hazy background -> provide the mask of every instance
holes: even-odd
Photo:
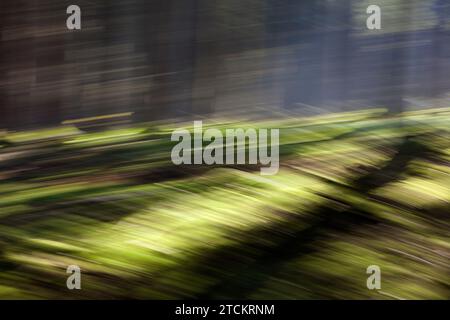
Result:
[[[309,114],[373,107],[385,107],[395,112],[407,108],[415,108],[444,106],[448,98],[450,66],[449,2],[440,0],[381,0],[375,2],[382,8],[382,31],[366,29],[367,9],[374,1],[330,0],[277,1],[271,0],[136,0],[114,1],[6,1],[1,2],[0,105],[1,111],[0,128],[17,128],[56,125],[67,119],[135,111],[134,122],[185,116],[189,118],[223,113],[236,116],[244,112],[254,117],[284,110]],[[66,7],[71,4],[80,5],[82,13],[82,30],[72,31],[66,29]]]

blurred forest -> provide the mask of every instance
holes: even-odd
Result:
[[[77,1],[82,10],[82,30],[68,31],[66,25],[68,0],[1,0],[0,11],[0,299],[351,299],[448,299],[450,295],[449,261],[450,183],[450,2],[446,0],[376,0],[382,11],[382,30],[366,29],[366,10],[373,0],[167,0]],[[192,131],[192,120],[202,120],[204,129],[257,128],[280,129],[280,172],[273,176],[261,176],[258,165],[176,166],[171,162],[171,132],[182,127]],[[382,290],[368,290],[366,268],[371,265],[381,266]],[[68,265],[80,266],[82,291],[66,289]]]
[[[366,0],[289,0],[280,2],[273,0],[168,0],[78,1],[82,14],[82,31],[69,31],[66,27],[66,8],[70,3],[66,1],[43,0],[31,1],[6,0],[1,2],[0,103],[1,113],[0,128],[24,128],[58,125],[64,120],[133,111],[136,122],[179,117],[192,118],[214,114],[268,116],[280,111],[298,112],[308,114],[382,107],[397,112],[407,108],[441,107],[448,99],[450,64],[449,2],[444,0],[381,0],[376,2],[382,9],[382,31],[366,29],[366,9],[373,2]]]

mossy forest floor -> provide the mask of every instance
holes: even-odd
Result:
[[[0,298],[69,299],[151,298],[156,299],[200,298],[273,299],[444,299],[450,296],[449,240],[450,162],[450,109],[437,109],[387,116],[382,109],[314,117],[252,123],[205,121],[204,127],[247,127],[280,128],[281,171],[275,176],[261,176],[258,168],[239,166],[174,166],[170,160],[170,135],[175,125],[138,124],[132,127],[85,133],[73,127],[63,127],[43,130],[5,133],[0,138]],[[82,290],[67,290],[67,265],[79,265],[82,272]],[[381,290],[368,291],[366,268],[377,264],[381,269]]]

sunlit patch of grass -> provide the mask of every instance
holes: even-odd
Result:
[[[118,129],[105,131],[97,133],[88,133],[63,142],[66,144],[81,144],[85,147],[100,145],[105,144],[110,144],[124,142],[128,141],[136,137],[145,132],[145,129],[141,128],[127,128],[123,129]]]
[[[413,205],[419,208],[448,205],[450,201],[450,191],[448,187],[450,181],[450,177],[444,177],[437,180],[432,180],[416,177],[410,177],[399,182],[393,183],[375,192],[376,195],[399,202],[406,205]]]
[[[60,259],[69,260],[86,268],[88,272],[94,270],[132,278],[138,275],[152,277],[153,273],[179,266],[196,255],[201,255],[203,250],[230,243],[229,233],[240,234],[257,226],[275,222],[283,217],[276,214],[281,210],[288,212],[297,209],[300,202],[306,207],[320,199],[313,192],[321,191],[326,192],[327,186],[310,177],[302,177],[285,170],[277,176],[268,178],[235,170],[222,169],[202,177],[187,189],[186,184],[174,181],[150,186],[153,193],[163,195],[172,201],[155,203],[149,197],[147,207],[131,213],[115,224],[95,222],[89,219],[78,217],[72,213],[61,218],[54,218],[30,224],[21,232],[27,234],[28,230],[32,231],[32,237],[22,235],[17,237],[20,247],[10,247],[7,258],[14,263],[34,265],[38,268],[56,268],[63,264]],[[202,184],[209,188],[207,199],[198,193]],[[23,253],[13,253],[21,247],[36,253],[33,257]],[[224,179],[221,186],[211,187],[210,181]],[[131,192],[144,189],[136,187]],[[170,280],[163,277],[162,282]],[[53,252],[58,252],[64,256],[57,255]],[[95,210],[94,206],[88,210]]]
[[[66,199],[72,195],[80,194],[87,192],[91,189],[105,188],[105,187],[113,185],[111,183],[107,183],[89,184],[80,182],[82,183],[75,183],[58,186],[41,187],[37,189],[32,189],[28,190],[20,191],[16,193],[10,194],[0,198],[0,206],[9,206],[35,201],[42,202],[55,201],[59,199]]]
[[[62,127],[57,127],[46,129],[42,129],[33,131],[29,131],[9,132],[3,137],[8,141],[14,143],[18,143],[31,142],[39,140],[43,140],[50,139],[67,137],[75,135],[79,135],[81,133],[76,127],[70,126],[60,126]]]

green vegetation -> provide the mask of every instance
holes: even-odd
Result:
[[[52,298],[56,299],[141,298],[170,299],[189,298],[322,299],[446,299],[450,294],[448,277],[450,176],[449,108],[387,117],[381,109],[308,118],[254,123],[215,123],[208,126],[219,128],[253,126],[265,128],[280,128],[281,171],[275,176],[261,176],[258,169],[242,166],[197,166],[175,167],[170,161],[170,135],[175,125],[140,124],[135,127],[88,133],[69,127],[30,132],[3,133],[0,142],[0,298]],[[382,291],[369,291],[366,286],[366,267],[379,264],[382,271]],[[80,265],[82,272],[82,290],[69,291],[66,287],[67,265]]]

